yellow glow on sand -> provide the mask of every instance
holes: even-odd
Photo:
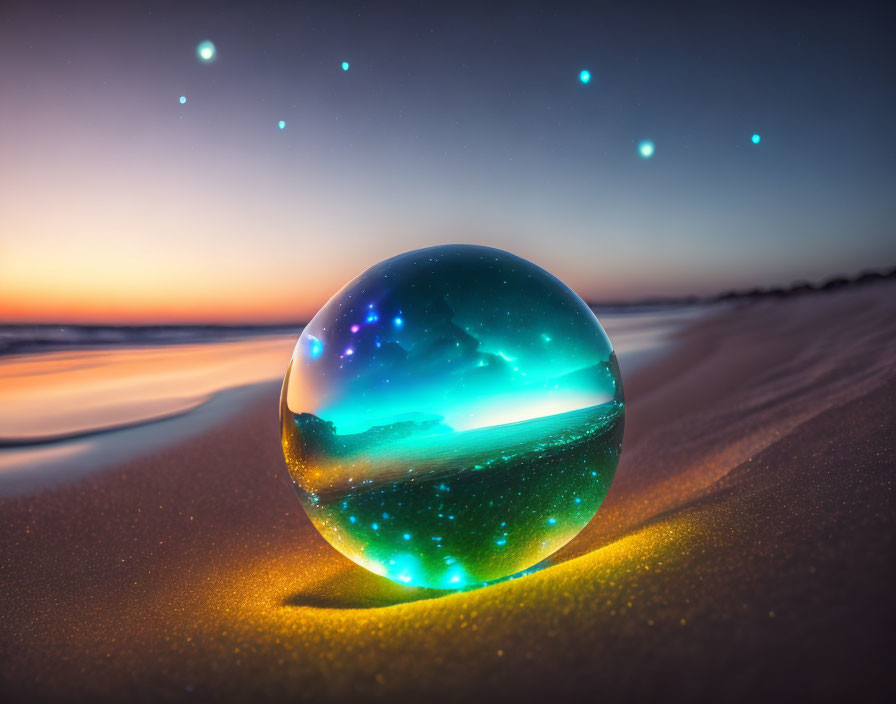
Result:
[[[644,528],[589,553],[520,578],[469,591],[443,592],[407,587],[375,575],[346,561],[321,542],[306,549],[317,551],[317,558],[306,554],[285,554],[248,565],[238,564],[216,569],[215,574],[198,580],[202,592],[191,633],[226,633],[229,640],[253,642],[260,637],[280,644],[293,663],[302,662],[303,673],[290,672],[290,676],[316,682],[313,673],[328,672],[327,682],[320,685],[330,694],[346,694],[338,689],[376,661],[382,669],[369,673],[373,687],[403,680],[417,652],[466,652],[471,642],[490,644],[493,652],[513,648],[502,615],[509,604],[517,608],[517,619],[547,621],[566,618],[565,614],[600,611],[607,615],[631,609],[629,594],[619,592],[618,586],[648,572],[661,572],[685,551],[699,524],[691,518],[679,516]],[[440,666],[437,658],[417,660],[412,666],[423,682]],[[253,660],[253,666],[268,668],[272,682],[277,678],[277,663]],[[314,571],[300,566],[311,558],[317,563]]]

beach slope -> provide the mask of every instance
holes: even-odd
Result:
[[[896,283],[879,283],[864,288],[733,306],[699,319],[680,332],[669,356],[626,377],[626,435],[618,474],[596,519],[539,572],[483,589],[441,596],[387,582],[352,564],[322,540],[301,510],[284,468],[278,437],[277,390],[211,431],[64,487],[0,501],[0,680],[7,701],[85,697],[145,700],[309,700],[363,698],[537,698],[575,695],[595,699],[707,700],[884,699],[890,695],[890,635],[894,622],[894,427],[896,403]]]

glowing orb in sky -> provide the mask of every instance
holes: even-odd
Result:
[[[283,120],[279,120],[278,124],[278,128],[281,130],[284,130],[286,126],[286,122]]]
[[[638,150],[642,158],[648,158],[652,157],[655,151],[655,146],[653,142],[649,140],[644,140],[639,143]]]
[[[285,375],[280,402],[281,439],[286,463],[304,509],[321,534],[340,552],[369,570],[399,582],[424,587],[454,589],[498,580],[531,568],[569,542],[592,519],[607,492],[618,464],[624,421],[624,400],[618,364],[611,344],[595,315],[569,287],[536,265],[499,249],[451,244],[413,251],[376,264],[346,285],[317,313],[300,335]]]
[[[579,79],[582,84],[588,84],[591,80],[591,76],[590,71],[584,69],[579,72]]]
[[[759,144],[761,139],[759,134],[753,134],[751,138],[752,143],[755,144]]]
[[[180,96],[179,99],[179,103],[182,105],[186,103],[187,101],[187,100],[186,96]]]
[[[216,57],[216,49],[214,44],[209,40],[203,40],[197,47],[196,51],[199,58],[204,62],[211,62]]]
[[[350,67],[350,65],[348,61],[344,61],[341,63],[341,67],[343,71],[348,71]]]

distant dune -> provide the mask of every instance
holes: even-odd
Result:
[[[843,276],[834,276],[816,284],[804,281],[797,281],[786,287],[755,288],[743,290],[732,290],[706,297],[693,296],[677,297],[659,297],[629,301],[603,302],[590,302],[589,306],[600,311],[661,308],[673,306],[683,306],[723,302],[754,301],[769,299],[780,299],[815,293],[827,293],[838,290],[859,287],[878,282],[896,279],[896,267],[886,270],[865,271],[851,278]]]

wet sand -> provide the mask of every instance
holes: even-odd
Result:
[[[626,376],[626,436],[617,477],[596,519],[543,570],[517,580],[439,598],[380,579],[347,561],[320,538],[304,515],[286,477],[277,434],[277,384],[263,387],[255,401],[217,429],[60,488],[0,501],[0,684],[7,700],[84,699],[312,700],[361,698],[503,699],[772,700],[884,699],[892,695],[890,635],[894,626],[894,457],[896,408],[896,284],[881,283],[854,290],[744,305],[698,320],[680,333],[673,354]]]

